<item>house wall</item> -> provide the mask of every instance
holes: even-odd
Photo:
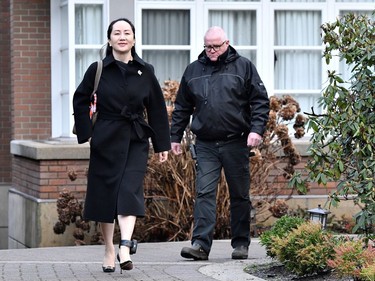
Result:
[[[2,17],[0,39],[0,66],[1,70],[0,83],[0,134],[0,249],[74,245],[74,239],[68,232],[63,235],[58,235],[53,232],[53,225],[58,219],[56,200],[63,189],[74,191],[78,198],[84,199],[86,184],[84,173],[87,167],[89,149],[88,145],[78,145],[74,139],[51,140],[51,83],[50,0],[31,0],[27,1],[4,0],[0,1],[0,13]],[[295,200],[288,202],[299,204],[300,207],[315,208],[317,203],[325,202],[330,190],[336,188],[333,182],[328,190],[312,185],[309,196],[302,197],[295,194]],[[110,20],[124,16],[134,21],[134,4],[132,0],[125,0],[126,5],[121,4],[124,0],[110,0]],[[76,181],[71,181],[68,176],[70,170],[79,171]],[[304,171],[304,162],[298,165],[299,170]],[[283,178],[276,175],[277,181],[282,182]],[[344,207],[347,213],[351,212],[350,207]],[[318,200],[311,202],[311,198]]]
[[[8,242],[7,238],[8,232],[8,190],[11,184],[11,165],[10,142],[12,130],[11,113],[11,61],[10,26],[10,0],[2,0],[0,3],[0,31],[0,83],[0,161],[0,249],[8,248]]]

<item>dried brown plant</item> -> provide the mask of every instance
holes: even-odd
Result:
[[[57,203],[58,220],[55,224],[53,228],[55,234],[63,234],[65,231],[67,226],[71,223],[75,223],[75,228],[73,231],[73,235],[75,239],[75,245],[84,245],[86,244],[84,240],[85,234],[90,232],[90,222],[87,222],[82,219],[83,211],[83,202],[77,199],[72,192],[64,189],[60,194]],[[69,176],[73,173],[69,170],[68,175],[73,182],[76,178],[73,179]]]

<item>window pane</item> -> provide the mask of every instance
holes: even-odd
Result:
[[[59,115],[64,116],[66,120],[65,120],[62,122],[61,123],[62,136],[67,135],[69,135],[72,130],[72,129],[69,122],[66,122],[71,118],[70,114],[67,116],[66,116],[69,111],[70,113],[70,108],[72,105],[70,98],[68,94],[63,94],[65,95],[61,95],[61,105]]]
[[[221,26],[226,32],[231,44],[234,45],[251,45],[255,46],[257,44],[256,39],[257,32],[256,19],[256,11],[252,10],[210,10],[209,13],[209,26]]]
[[[255,65],[256,65],[256,51],[254,50],[246,50],[238,49],[238,48],[235,50],[237,50],[239,54],[247,58]],[[234,46],[235,48],[236,48],[236,46]]]
[[[274,38],[276,46],[304,46],[320,46],[321,44],[320,30],[321,20],[321,11],[275,11],[275,31]]]
[[[64,6],[60,6],[61,18],[61,23],[60,21],[61,26],[60,30],[61,46],[59,46],[60,50],[62,64],[61,65],[61,92],[64,93],[69,93],[69,64],[66,62],[69,62],[69,34],[68,30],[69,26],[68,21],[68,5],[62,5]]]
[[[75,5],[75,44],[102,44],[103,32],[102,25],[103,27],[102,18],[102,5]]]
[[[287,50],[285,51],[275,51],[275,89],[285,90],[292,89],[321,89],[321,73],[322,69],[321,60],[321,51],[301,51]]]
[[[142,14],[142,40],[144,45],[190,45],[190,10],[144,10]]]
[[[69,61],[69,53],[68,49],[66,49],[61,52],[61,61],[63,62],[61,65],[61,92],[64,93],[69,93],[69,64],[67,63],[65,63]]]
[[[76,86],[77,88],[79,84],[83,78],[83,76],[88,67],[91,63],[100,59],[100,50],[94,49],[87,49],[81,50],[83,49],[77,49],[76,52],[76,65],[75,63],[76,70],[75,68],[76,74]]]
[[[69,32],[68,27],[69,29],[68,18],[68,7],[69,6],[65,5],[61,7],[61,34],[60,32],[61,40],[61,47],[65,49],[66,48],[68,48],[69,40]]]
[[[154,66],[156,75],[161,85],[166,80],[175,80],[180,81],[181,78],[186,67],[190,62],[190,51],[180,51],[148,50],[143,51],[143,58],[146,62],[150,63]]]

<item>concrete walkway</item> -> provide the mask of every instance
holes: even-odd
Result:
[[[246,280],[259,281],[264,280],[243,272],[245,267],[254,264],[269,261],[265,253],[265,249],[259,245],[259,239],[253,239],[250,248],[248,260],[231,260],[232,249],[229,240],[215,240],[208,261],[192,261],[184,259],[180,255],[181,248],[190,245],[190,241],[178,242],[146,243],[139,243],[137,253],[132,258],[135,269],[121,273],[118,263],[116,263],[116,271],[112,273],[104,273],[101,268],[104,248],[100,245],[90,246],[58,247],[6,250],[0,250],[0,280],[9,281],[36,281],[41,280],[55,281],[67,280],[71,281],[112,280],[126,280],[147,281],[151,280],[168,281],[176,280],[191,281],[211,281],[215,280],[230,281],[242,281]]]

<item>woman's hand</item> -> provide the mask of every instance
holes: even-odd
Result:
[[[159,154],[159,162],[162,162],[160,163],[167,161],[168,157],[168,151],[164,151],[157,154]]]

